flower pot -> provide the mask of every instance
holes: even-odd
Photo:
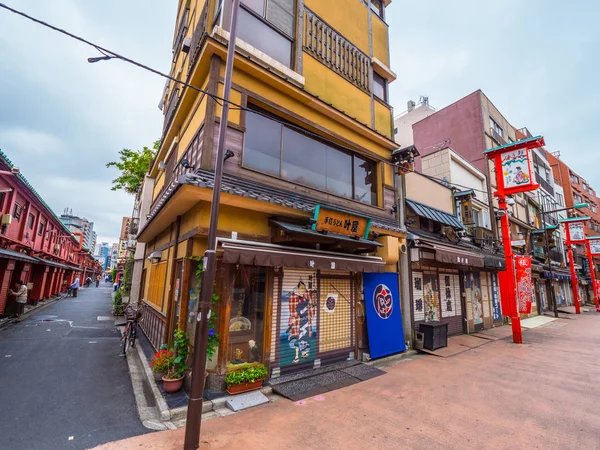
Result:
[[[262,378],[261,380],[257,380],[253,382],[249,382],[233,385],[228,385],[226,390],[229,394],[233,395],[251,391],[261,389],[263,382]]]
[[[165,372],[152,372],[154,377],[155,381],[161,381],[162,379],[165,374]]]
[[[176,379],[168,379],[163,376],[162,378],[163,384],[163,388],[165,392],[170,393],[176,392],[180,390],[182,388],[184,376]]]

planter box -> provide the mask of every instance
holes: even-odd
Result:
[[[251,391],[260,389],[262,388],[263,380],[258,380],[252,383],[243,383],[235,385],[228,385],[226,391],[231,395],[233,395]]]

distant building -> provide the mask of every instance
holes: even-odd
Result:
[[[102,265],[104,270],[108,269],[110,265],[110,256],[111,248],[107,242],[102,242],[96,246],[96,251],[94,256]]]
[[[394,140],[403,148],[408,147],[414,144],[413,125],[423,119],[435,113],[436,109],[430,105],[428,97],[421,97],[418,104],[414,100],[407,101],[407,110],[394,118]]]
[[[63,214],[59,218],[68,229],[72,232],[80,231],[83,235],[83,240],[82,245],[92,251],[95,249],[96,241],[96,234],[93,229],[94,227],[94,223],[89,221],[87,218],[83,218],[76,215],[73,215],[72,210],[65,209]]]

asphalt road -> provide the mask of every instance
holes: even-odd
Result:
[[[85,449],[103,443],[149,432],[139,421],[126,359],[118,356],[120,339],[111,311],[110,289],[102,284],[99,288],[81,289],[78,298],[66,298],[36,312],[25,320],[0,331],[0,448],[15,450]]]

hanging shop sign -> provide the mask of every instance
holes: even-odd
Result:
[[[372,358],[376,358],[404,351],[406,351],[400,306],[398,279],[398,273],[363,273],[365,303],[366,311],[370,354]]]
[[[461,218],[464,225],[471,225],[475,224],[475,221],[473,215],[472,202],[473,204],[472,199],[469,198],[461,203]]]
[[[367,239],[369,233],[371,220],[367,218],[350,214],[332,209],[324,208],[318,205],[315,211],[313,230],[331,232],[343,235]]]
[[[592,256],[600,256],[600,240],[590,240],[589,243],[590,252]]]
[[[568,230],[570,239],[569,239],[571,243],[583,242],[586,239],[585,234],[584,222],[571,222],[567,224]]]
[[[515,260],[516,270],[516,284],[517,298],[520,314],[529,314],[531,311],[533,301],[532,268],[532,258],[528,256],[516,256]]]

